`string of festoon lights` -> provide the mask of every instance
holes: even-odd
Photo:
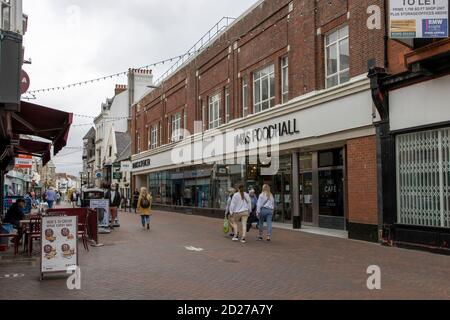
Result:
[[[73,83],[66,85],[34,90],[28,91],[27,94],[34,95],[38,93],[57,91],[59,91],[91,84],[97,82],[103,81],[118,77],[125,76],[129,73],[130,70],[140,70],[138,71],[148,70],[153,67],[160,65],[164,65],[165,63],[169,63],[174,61],[183,59],[184,57],[194,55],[202,50],[200,48],[199,50],[188,52],[182,55],[177,56],[165,59],[148,65],[113,74],[79,82]]]

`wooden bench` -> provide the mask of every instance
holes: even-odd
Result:
[[[10,238],[14,239],[14,254],[17,255],[19,251],[19,240],[20,242],[19,235],[17,234],[0,234],[0,238]]]

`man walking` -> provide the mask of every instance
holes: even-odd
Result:
[[[113,183],[111,186],[110,190],[107,191],[106,195],[106,199],[110,200],[109,201],[110,206],[111,224],[111,228],[115,228],[114,227],[118,221],[118,208],[120,207],[121,201],[121,195],[119,191],[117,189],[117,185]]]
[[[56,194],[52,187],[50,187],[45,194],[48,206],[49,209],[53,209],[56,198]]]

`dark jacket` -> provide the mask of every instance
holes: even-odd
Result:
[[[115,196],[113,200],[111,200],[111,191],[107,191],[105,198],[109,200],[110,204],[110,207],[120,207],[121,201],[121,196],[120,192],[116,190],[115,192]]]
[[[7,212],[4,221],[4,223],[8,223],[14,225],[14,226],[18,226],[20,225],[20,221],[24,219],[24,215],[23,211],[19,206],[17,203],[14,203]]]

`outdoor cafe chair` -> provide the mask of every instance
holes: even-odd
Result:
[[[24,246],[27,246],[28,251],[29,255],[32,255],[33,251],[33,240],[37,240],[37,241],[41,240],[41,217],[34,217],[30,219],[30,221],[29,225],[25,233],[25,239]]]
[[[89,211],[90,210],[86,210],[86,214],[80,215],[79,214],[78,229],[78,236],[81,236],[83,243],[83,245],[86,251],[89,251],[89,246],[88,231]]]

